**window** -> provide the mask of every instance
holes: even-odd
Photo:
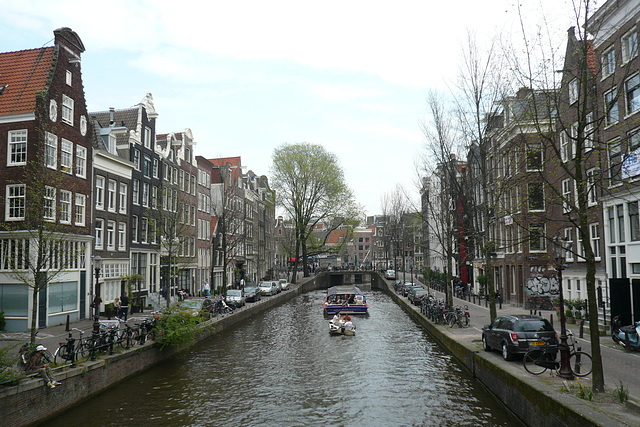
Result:
[[[45,145],[45,165],[50,168],[55,169],[57,168],[57,156],[58,138],[56,135],[46,132]]]
[[[55,221],[56,215],[56,190],[54,187],[46,186],[45,185],[44,208],[44,213],[43,215],[45,220],[51,221]]]
[[[570,262],[572,262],[574,257],[573,254],[573,229],[571,228],[566,228],[563,230],[564,234],[564,239],[566,244],[566,248],[571,248],[565,252],[566,260]]]
[[[70,224],[71,222],[72,192],[65,190],[60,190],[60,223]]]
[[[622,243],[625,242],[625,236],[624,213],[624,206],[621,204],[616,206],[617,219],[618,241],[618,242]]]
[[[544,196],[544,187],[543,183],[539,182],[528,183],[528,207],[529,211],[542,211],[545,209]]]
[[[593,113],[588,113],[586,117],[586,121],[584,130],[585,134],[584,147],[585,151],[589,151],[593,149],[595,145],[594,136],[594,126]]]
[[[611,244],[616,242],[615,229],[615,220],[614,207],[608,207],[607,210],[608,214],[609,228],[609,236]]]
[[[119,186],[119,213],[125,214],[127,210],[127,184],[125,183],[120,183]]]
[[[74,217],[74,221],[75,225],[81,226],[85,226],[86,208],[86,196],[83,194],[75,194]]]
[[[572,210],[571,197],[571,179],[566,179],[562,181],[562,197],[563,209],[563,213],[567,213]]]
[[[102,249],[103,247],[103,242],[104,220],[102,219],[96,219],[95,224],[95,245],[96,249]]]
[[[621,154],[621,144],[619,139],[617,139],[612,141],[608,143],[609,149],[609,169],[610,185],[612,186],[618,184],[620,184],[622,179],[621,174],[622,157]]]
[[[116,212],[116,181],[112,180],[108,180],[107,198],[107,202],[108,210],[112,212]]]
[[[132,234],[131,238],[133,242],[138,242],[138,216],[135,216],[135,214],[132,218]]]
[[[626,102],[627,114],[632,114],[640,108],[640,74],[637,74],[625,81],[625,96]]]
[[[527,171],[539,171],[542,169],[543,159],[543,155],[541,143],[527,143],[526,163]]]
[[[638,207],[638,202],[633,202],[628,204],[628,214],[630,226],[630,241],[640,241],[640,221]]]
[[[71,71],[67,70],[66,71],[65,81],[68,86],[72,86],[72,75]]]
[[[586,176],[587,174],[587,198],[588,206],[595,206],[597,203],[597,193],[596,180],[596,176],[598,169],[594,168],[587,171]]]
[[[565,130],[560,133],[560,149],[561,159],[564,164],[571,158],[571,146],[569,136]]]
[[[76,151],[75,174],[78,176],[83,178],[86,177],[87,153],[87,148],[77,145],[76,146]]]
[[[143,182],[143,186],[142,197],[142,204],[144,207],[148,207],[149,205],[149,183],[145,182]]]
[[[154,178],[158,178],[158,171],[159,173],[158,166],[158,159],[153,159],[153,169],[152,173]]]
[[[144,139],[143,144],[144,142],[144,147],[151,149],[151,136],[152,136],[151,132],[151,128],[145,126],[144,131]]]
[[[61,170],[65,172],[70,174],[72,173],[73,159],[73,144],[71,141],[61,138],[61,145],[60,143],[61,151],[60,162]]]
[[[529,238],[530,252],[540,252],[546,250],[545,229],[545,224],[530,224],[529,229]]]
[[[66,95],[62,95],[62,122],[73,126],[74,106],[74,100]]]
[[[107,244],[107,249],[110,250],[114,250],[115,248],[115,222],[113,221],[108,221],[107,224],[106,240]]]
[[[153,209],[157,209],[158,189],[158,187],[157,186],[153,186],[152,189],[151,204],[151,208]]]
[[[118,250],[122,251],[126,249],[126,223],[122,222],[121,222],[119,223],[118,224]]]
[[[638,46],[637,33],[634,29],[622,36],[621,40],[622,52],[622,63],[629,62],[633,58],[637,56],[638,50]]]
[[[144,217],[146,218],[142,218],[140,230],[140,239],[141,243],[147,243],[148,241],[148,218]]]
[[[6,220],[23,220],[25,216],[25,208],[26,188],[25,184],[16,184],[12,185],[7,185],[6,190],[6,195],[7,195],[5,216]]]
[[[149,226],[149,230],[148,232],[150,236],[150,242],[153,244],[157,243],[156,242],[156,234],[157,232],[156,223],[154,219],[150,219]]]
[[[612,74],[615,70],[616,65],[615,52],[613,45],[612,47],[605,51],[602,55],[601,59],[602,65],[601,63],[602,69],[602,77],[603,79],[607,77]]]
[[[27,129],[21,130],[9,131],[8,138],[8,166],[25,165],[27,160]]]
[[[96,178],[96,188],[95,197],[96,209],[103,210],[104,208],[104,199],[105,181],[104,177],[98,175]]]
[[[592,250],[594,254],[595,259],[598,260],[601,258],[600,247],[600,231],[598,222],[590,225],[590,235]]]
[[[194,195],[195,197],[196,185],[196,179],[195,175],[191,175],[190,177],[191,187],[191,195]]]
[[[181,191],[185,191],[185,174],[184,170],[180,170],[179,173],[179,183],[180,189]],[[188,181],[188,176],[186,182],[187,188],[186,192],[188,192],[188,186],[189,182]]]
[[[133,152],[133,162],[135,166],[136,170],[140,171],[141,169],[141,165],[140,152],[138,149],[134,149]]]
[[[132,200],[133,204],[138,205],[139,205],[139,190],[140,182],[138,179],[134,179],[133,182],[132,196]]]
[[[143,173],[145,177],[150,177],[151,173],[151,159],[148,155],[144,155],[143,168]]]
[[[579,94],[579,86],[578,81],[577,79],[573,79],[569,84],[569,104],[573,104],[574,103],[578,100]]]
[[[610,125],[618,122],[619,118],[618,104],[617,99],[617,92],[616,88],[614,88],[604,94],[604,103],[606,115],[606,125]]]

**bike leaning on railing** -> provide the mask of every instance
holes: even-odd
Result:
[[[89,355],[87,348],[84,344],[84,339],[83,337],[84,331],[73,327],[64,343],[59,343],[59,346],[54,353],[53,358],[54,364],[58,365],[66,362],[70,362],[72,367],[75,367],[76,363],[85,361]],[[77,339],[73,337],[73,331],[79,332],[79,338]]]
[[[557,360],[558,350],[558,346],[550,344],[548,339],[542,339],[528,343],[531,346],[523,358],[523,364],[526,371],[534,375],[539,375],[543,373],[548,369],[552,371],[556,371],[560,368],[560,364]],[[572,331],[568,331],[567,342],[570,352],[569,362],[572,372],[578,377],[584,377],[589,375],[592,371],[592,357],[587,353],[581,351],[581,347],[577,346],[577,342],[573,337]]]

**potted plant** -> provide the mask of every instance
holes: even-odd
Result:
[[[575,320],[573,308],[574,308],[574,303],[573,301],[569,299],[565,299],[564,301],[565,309],[565,319],[566,323],[568,323],[575,324]]]

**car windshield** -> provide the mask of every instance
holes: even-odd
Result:
[[[543,319],[538,320],[531,320],[516,322],[515,329],[518,332],[532,332],[549,331],[553,331],[553,328],[550,323]]]
[[[182,302],[181,307],[187,308],[190,309],[200,309],[202,305],[202,301],[198,300],[186,300]]]
[[[264,283],[260,284],[260,287],[269,288],[273,285],[269,282],[262,282]]]
[[[227,293],[228,296],[241,296],[241,291],[239,290],[228,290]]]

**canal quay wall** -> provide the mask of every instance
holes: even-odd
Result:
[[[417,322],[443,347],[510,411],[526,425],[534,427],[567,426],[612,426],[639,425],[621,416],[616,416],[614,411],[623,412],[616,404],[601,404],[577,398],[576,393],[558,391],[558,382],[549,381],[549,376],[534,376],[527,373],[519,366],[505,362],[500,358],[491,357],[482,350],[480,332],[469,328],[469,334],[464,337],[448,333],[449,326],[436,325],[423,316],[417,308],[395,293],[386,281],[378,277],[372,280],[372,288],[376,288],[388,293],[398,305]],[[605,408],[613,409],[613,413]]]
[[[151,341],[142,346],[136,346],[113,355],[102,355],[94,361],[87,361],[74,368],[66,367],[55,371],[56,378],[63,384],[53,389],[49,389],[40,377],[33,377],[21,380],[17,386],[0,387],[0,426],[25,426],[41,423],[71,408],[128,378],[148,369],[161,362],[165,361],[186,349],[185,347],[178,349],[166,348],[162,349]],[[302,285],[294,285],[291,289],[236,310],[232,314],[215,318],[203,323],[192,345],[246,320],[256,314],[289,300],[302,293],[328,286],[326,278],[319,276],[306,280]]]

